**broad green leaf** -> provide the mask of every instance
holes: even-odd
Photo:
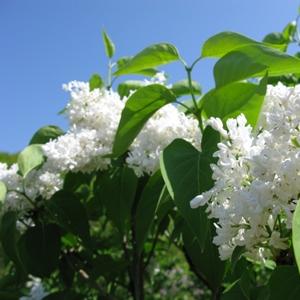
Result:
[[[19,241],[18,246],[20,257],[28,272],[33,275],[40,277],[49,276],[58,266],[60,250],[60,230],[58,226],[54,224],[50,224],[46,225],[39,224],[35,226],[30,228],[21,236]]]
[[[5,200],[7,192],[7,188],[4,182],[0,181],[0,202],[3,202]]]
[[[298,268],[300,274],[300,202],[298,201],[296,208],[296,209],[293,215],[292,230],[292,240],[294,252],[295,257]]]
[[[283,46],[281,45],[270,43],[271,44],[265,43],[264,44],[238,33],[227,31],[229,32],[222,32],[215,35],[209,38],[204,44],[202,48],[202,57],[214,57],[219,58],[230,52],[247,45],[264,45],[268,47],[277,48],[282,49]]]
[[[65,190],[61,190],[54,194],[51,199],[47,203],[47,207],[51,212],[53,217],[55,217],[55,221],[64,228],[68,231],[74,234],[79,236],[87,245],[90,245],[90,233],[88,220],[87,215],[85,208],[78,198],[75,194]]]
[[[285,51],[286,51],[288,45],[288,41],[286,39],[283,35],[282,33],[278,32],[274,32],[269,34],[264,37],[263,42],[270,44],[277,45],[278,49],[280,46],[280,50]]]
[[[180,139],[175,140],[164,150],[160,160],[161,169],[164,180],[171,195],[180,213],[187,223],[203,249],[206,240],[209,223],[207,217],[204,206],[197,209],[191,209],[190,202],[194,197],[208,190],[213,186],[212,173],[210,166],[216,160],[211,156],[217,149],[217,144],[220,135],[209,126],[205,129],[202,141],[202,152],[200,152],[187,142]]]
[[[107,211],[108,216],[122,234],[128,229],[131,211],[132,204],[134,200],[135,195],[138,182],[138,179],[133,170],[127,167],[119,167],[113,169],[109,171],[100,178],[99,182],[99,186],[97,194],[100,199],[104,204]]]
[[[51,125],[40,128],[35,134],[34,134],[29,143],[29,145],[36,144],[44,144],[50,141],[51,140],[53,140],[60,136],[64,134],[64,131],[60,128],[56,126],[52,125]]]
[[[178,97],[190,94],[190,89],[189,85],[188,80],[185,79],[177,82],[172,85],[171,91]],[[192,81],[192,90],[194,94],[199,95],[201,94],[201,87],[196,81]]]
[[[16,227],[17,217],[17,213],[12,211],[8,211],[3,215],[1,220],[0,235],[2,246],[5,253],[14,263],[18,272],[18,274],[22,277],[24,276],[25,272],[25,268],[20,259],[19,252],[17,246],[18,241],[19,237],[19,232],[18,232]]]
[[[273,272],[269,282],[270,290],[270,300],[280,300],[284,299],[287,300],[291,300],[300,299],[300,276],[296,266],[289,266],[287,265],[283,266],[283,265],[277,267]]]
[[[0,162],[5,163],[10,166],[15,163],[17,162],[18,153],[14,153],[0,152]]]
[[[145,82],[137,80],[128,80],[123,82],[118,85],[118,92],[121,97],[126,97],[130,95],[130,92],[133,92],[144,86],[145,86]]]
[[[292,42],[295,34],[297,30],[297,25],[296,21],[294,21],[289,23],[288,23],[283,30],[282,34],[286,41],[291,42]]]
[[[256,125],[265,96],[267,79],[265,78],[258,85],[247,83],[232,83],[222,87],[213,89],[206,94],[204,96],[201,101],[203,109],[207,117],[217,117],[225,121],[229,118],[237,117],[239,114],[243,113],[247,119],[249,124],[250,124],[254,127]]]
[[[206,241],[205,245],[202,250],[198,241],[195,237],[193,233],[188,226],[184,223],[183,232],[183,236],[184,248],[195,269],[195,271],[199,274],[209,283],[209,287],[216,293],[218,292],[221,286],[225,271],[225,262],[220,260],[218,251],[217,247],[213,244],[212,240],[213,234],[212,229],[213,224],[212,221],[208,229],[208,237]]]
[[[280,51],[260,45],[249,45],[247,46],[241,47],[223,56],[214,66],[214,75],[217,88],[218,87],[231,83],[231,82],[243,80],[247,78],[261,77],[268,71],[268,76],[274,76],[283,75],[289,73],[298,73],[300,69],[300,59],[286,54]]]
[[[158,73],[158,70],[153,68],[146,68],[148,69],[138,70],[131,74],[134,74],[148,76],[152,77]],[[117,62],[117,68],[118,70],[123,68],[133,57],[121,57]]]
[[[103,85],[104,84],[102,79],[100,75],[98,74],[93,74],[89,80],[89,83],[90,91],[94,91],[93,90],[98,88],[99,90]]]
[[[115,157],[123,154],[128,148],[145,124],[150,117],[158,110],[165,105],[170,103],[176,100],[175,95],[171,92],[164,86],[158,84],[154,84],[143,87],[138,90],[132,95],[128,99],[124,108],[122,112],[121,119],[117,131],[113,147],[113,154]]]
[[[114,73],[116,76],[128,74],[136,74],[136,72],[143,70],[170,63],[179,59],[179,54],[177,50],[173,45],[165,43],[161,43],[150,46],[146,48],[140,52],[130,60],[129,59],[128,63]]]
[[[258,42],[252,39],[235,32],[221,32],[209,38],[204,44],[202,48],[202,57],[221,57],[239,47],[245,46],[246,45],[258,43]]]
[[[136,235],[137,245],[138,251],[142,251],[144,242],[145,242],[149,231],[151,226],[154,221],[155,213],[159,204],[161,193],[164,186],[164,182],[160,171],[158,171],[150,178],[145,187],[139,200],[136,212]]]
[[[105,50],[107,57],[112,58],[115,52],[115,46],[111,39],[104,30],[102,33],[103,42],[105,47]]]
[[[44,160],[43,150],[39,144],[33,144],[28,146],[19,154],[18,159],[18,165],[20,173],[25,177],[27,176],[29,172],[43,164]]]

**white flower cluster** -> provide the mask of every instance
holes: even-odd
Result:
[[[71,98],[66,108],[65,112],[70,124],[69,130],[63,135],[41,146],[46,158],[45,162],[41,168],[31,172],[23,183],[21,177],[17,174],[18,170],[16,165],[9,169],[4,165],[0,166],[0,179],[8,186],[7,207],[21,210],[25,202],[22,194],[26,194],[29,198],[34,199],[39,196],[48,199],[63,186],[63,177],[68,172],[89,172],[97,170],[106,170],[110,165],[111,159],[106,156],[111,153],[115,136],[124,106],[127,99],[121,99],[119,95],[111,90],[101,89],[90,90],[88,83],[73,81],[62,87],[70,93]],[[131,146],[126,161],[139,177],[146,173],[151,174],[156,171],[159,165],[159,156],[162,150],[176,138],[183,138],[189,141],[199,148],[201,136],[197,121],[181,112],[174,106],[170,104],[158,111],[146,124]],[[156,83],[164,84],[166,79],[163,73],[159,73],[149,81],[145,81],[145,85]],[[19,193],[10,192],[18,188]]]
[[[129,154],[126,160],[129,166],[134,169],[135,173],[140,176],[144,173],[151,174],[157,170],[159,166],[159,157],[164,148],[177,138],[181,138],[186,140],[193,144],[196,148],[200,149],[201,135],[197,121],[181,112],[173,105],[169,104],[164,107],[154,114],[152,118],[150,118],[132,144],[129,149]]]
[[[221,120],[212,118],[208,123],[222,134],[223,140],[218,145],[219,150],[214,154],[218,159],[217,164],[212,167],[215,184],[212,189],[194,198],[191,202],[191,207],[195,208],[199,206],[207,205],[207,210],[211,218],[216,218],[216,235],[213,241],[218,246],[221,259],[227,259],[231,257],[234,249],[238,246],[245,247],[247,255],[255,259],[264,260],[276,256],[280,250],[288,248],[286,232],[290,232],[293,212],[300,193],[300,85],[293,88],[284,86],[280,82],[276,87],[268,86],[265,102],[256,131],[247,125],[245,117],[241,115],[235,119],[229,119],[226,123],[228,129],[224,129]]]

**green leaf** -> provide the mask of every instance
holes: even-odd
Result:
[[[277,50],[260,45],[250,45],[241,47],[223,56],[214,66],[214,75],[217,88],[235,81],[239,81],[248,78],[261,77],[268,71],[268,76],[274,76],[283,75],[287,73],[298,73],[300,69],[300,59],[294,57]]]
[[[128,80],[123,82],[118,85],[118,92],[121,97],[121,98],[129,96],[130,92],[133,92],[144,86],[145,86],[145,82],[137,80]]]
[[[23,273],[24,271],[24,267],[21,263],[17,246],[17,243],[19,238],[19,234],[16,227],[17,217],[17,213],[12,211],[7,211],[2,217],[1,221],[0,234],[2,246],[5,253],[14,263],[15,264],[17,269]]]
[[[64,131],[60,128],[56,126],[52,125],[51,125],[40,128],[35,134],[34,134],[29,143],[29,145],[36,144],[45,144],[49,142],[51,140],[53,140],[60,136],[64,134]]]
[[[284,299],[287,300],[291,300],[300,299],[300,278],[299,273],[296,266],[278,266],[272,274],[269,284],[270,288],[270,300],[280,300]]]
[[[158,110],[165,105],[170,103],[176,100],[175,95],[171,92],[164,86],[156,84],[152,84],[141,88],[131,95],[127,101],[125,107],[122,112],[121,119],[117,131],[113,147],[113,155],[116,157],[122,155],[128,148],[145,124],[150,117]]]
[[[103,42],[105,47],[105,50],[107,57],[112,58],[115,52],[115,46],[111,39],[110,38],[104,30],[102,33]]]
[[[37,226],[29,228],[20,238],[18,245],[20,257],[28,272],[32,275],[42,277],[49,276],[58,266],[60,250],[60,230],[58,226],[54,224],[42,225],[44,224],[38,224]]]
[[[295,211],[293,215],[292,228],[292,240],[294,252],[296,262],[300,273],[300,203],[298,200],[297,205]]]
[[[137,207],[136,214],[136,233],[137,247],[139,252],[143,250],[143,245],[145,242],[149,232],[150,228],[154,221],[155,213],[159,204],[160,197],[164,186],[164,181],[161,175],[161,171],[158,171],[150,178],[145,187],[143,191]]]
[[[265,77],[258,85],[247,83],[232,83],[222,87],[213,89],[206,94],[204,96],[201,100],[203,106],[203,110],[207,117],[217,117],[225,121],[229,118],[237,117],[239,114],[243,113],[247,119],[249,124],[250,124],[254,127],[256,125],[265,96],[267,80]]]
[[[146,68],[148,69],[138,70],[130,74],[134,74],[148,76],[152,77],[158,73],[158,70],[153,68]],[[125,65],[129,63],[129,61],[134,57],[121,57],[117,62],[117,67],[118,70],[123,68]]]
[[[171,91],[178,97],[185,95],[189,95],[190,94],[190,90],[188,80],[185,79],[177,82],[172,85]],[[201,94],[201,87],[196,81],[192,81],[192,90],[194,94],[199,95]]]
[[[218,251],[217,247],[213,244],[212,239],[213,234],[212,229],[212,221],[208,229],[208,237],[206,241],[205,245],[202,250],[201,246],[188,226],[184,223],[183,232],[183,236],[184,248],[196,272],[209,283],[209,287],[216,293],[220,288],[224,276],[225,270],[225,262],[220,260]]]
[[[237,48],[247,45],[251,44],[255,44],[259,42],[254,40],[235,32],[221,32],[209,38],[204,44],[202,48],[202,57],[221,57]]]
[[[39,144],[33,144],[28,146],[19,154],[18,159],[18,165],[20,173],[25,177],[27,176],[29,172],[36,168],[37,168],[43,164],[44,160],[43,150]]]
[[[4,182],[0,181],[0,202],[3,202],[5,200],[7,192],[7,190],[6,186]]]
[[[292,42],[295,34],[296,34],[297,29],[297,25],[296,21],[295,21],[288,23],[283,30],[282,34],[284,38],[287,42]]]
[[[229,32],[222,32],[215,35],[209,38],[204,44],[202,48],[202,57],[214,57],[219,58],[232,51],[244,46],[249,45],[264,45],[268,47],[277,48],[281,50],[283,46],[281,45],[270,43],[265,43],[263,44],[257,41],[245,36],[238,33],[227,31]]]
[[[210,164],[216,160],[212,158],[212,154],[217,150],[217,144],[220,135],[209,126],[204,131],[202,142],[202,152],[200,152],[187,142],[183,140],[179,139],[174,140],[163,152],[160,162],[162,174],[168,189],[180,213],[183,217],[198,240],[202,248],[204,247],[206,240],[209,223],[207,217],[204,206],[197,209],[191,209],[190,202],[194,197],[209,189],[213,186],[212,173]]]
[[[165,43],[161,43],[159,44],[155,44],[146,48],[140,52],[130,60],[129,59],[128,63],[114,73],[116,76],[128,74],[136,74],[136,72],[143,70],[170,63],[179,59],[179,54],[177,50],[173,45]]]
[[[287,44],[288,42],[282,33],[278,32],[274,32],[269,34],[264,37],[263,42],[270,44],[277,45],[278,49],[280,46],[280,50],[285,51],[286,51],[288,45]]]
[[[52,293],[43,298],[43,300],[67,300],[65,299],[72,300],[80,300],[84,299],[83,296],[83,295],[78,294],[72,291],[68,291],[70,290],[66,291],[63,291]]]
[[[97,194],[103,202],[106,208],[108,217],[109,217],[121,233],[124,233],[128,229],[132,204],[135,196],[138,180],[133,170],[129,168],[124,166],[124,167],[115,168],[109,171],[101,178],[100,177],[98,192]]]
[[[98,88],[99,90],[103,85],[104,84],[102,79],[100,75],[96,74],[93,74],[89,80],[89,83],[90,91],[94,91],[93,90]]]
[[[60,225],[68,231],[74,234],[79,236],[87,245],[90,245],[90,233],[88,220],[87,215],[85,208],[78,198],[75,194],[65,190],[61,190],[54,194],[51,199],[47,203],[48,208],[52,213],[52,214],[56,219],[59,225]]]

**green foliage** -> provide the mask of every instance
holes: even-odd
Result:
[[[14,154],[9,153],[5,152],[0,152],[0,161],[1,163],[5,163],[9,165],[9,166],[17,162],[18,153]]]
[[[27,272],[35,276],[42,277],[46,277],[50,275],[58,266],[60,250],[60,231],[59,227],[54,224],[39,224],[36,226],[28,229],[20,238],[18,242],[18,249],[20,254],[20,258]]]
[[[202,144],[202,152],[200,152],[187,142],[183,140],[178,139],[172,142],[163,152],[161,159],[161,168],[163,176],[169,191],[179,211],[200,243],[202,250],[206,242],[208,232],[209,224],[204,208],[191,209],[190,202],[195,196],[210,189],[213,185],[213,181],[211,177],[212,173],[210,165],[214,160],[211,155],[216,151],[219,138],[219,134],[210,127],[207,127],[203,135]]]
[[[127,149],[133,141],[149,118],[159,109],[165,105],[175,101],[175,95],[169,91],[166,87],[157,84],[153,84],[141,88],[134,93],[127,101],[125,107],[122,112],[121,119],[117,131],[113,148],[113,155],[118,156],[122,155]]]
[[[247,119],[248,123],[255,127],[263,103],[266,90],[267,79],[265,78],[257,85],[250,83],[237,83],[235,82],[222,87],[213,89],[206,94],[204,96],[201,100],[203,110],[207,117],[217,117],[225,121],[229,118],[237,117],[239,114],[243,113]]]
[[[298,270],[296,266],[278,266],[273,273],[271,277],[269,287],[270,285],[270,300],[279,300],[283,299],[290,300],[298,299],[300,296],[300,279]]]
[[[111,39],[105,31],[103,31],[102,34],[103,42],[105,47],[105,51],[108,58],[112,58],[115,52],[115,46]]]
[[[146,85],[144,83],[143,81],[133,80],[128,80],[123,82],[118,85],[118,92],[121,97],[129,96],[130,92],[133,92]]]
[[[174,94],[178,97],[186,95],[189,95],[191,91],[189,85],[188,80],[184,79],[173,84],[171,90]],[[193,81],[192,82],[192,90],[195,95],[200,95],[201,93],[201,87],[197,82]]]
[[[101,88],[103,85],[104,84],[102,79],[100,75],[98,74],[93,74],[89,80],[89,83],[90,91],[93,91],[94,89]]]
[[[28,146],[19,154],[18,159],[18,164],[19,170],[22,176],[25,177],[33,170],[39,167],[43,164],[44,161],[44,157],[43,152],[40,145],[38,144],[33,144]]]
[[[235,81],[239,81],[248,78],[261,77],[268,71],[269,76],[277,76],[289,73],[298,73],[300,66],[300,59],[293,57],[282,52],[259,44],[255,45],[252,44],[237,48],[237,49],[224,55],[214,66],[214,75],[217,88]]]
[[[179,54],[177,50],[173,45],[165,43],[160,43],[162,44],[157,44],[150,46],[146,48],[140,52],[114,73],[116,76],[128,74],[136,74],[136,72],[147,69],[170,63],[179,59]]]
[[[64,134],[63,130],[58,127],[53,125],[49,125],[41,128],[34,134],[29,143],[29,145],[38,144],[45,144],[51,140],[53,140],[60,136]]]
[[[151,68],[146,68],[148,69],[144,69],[131,71],[131,74],[135,74],[140,75],[149,76],[151,77],[157,74],[158,73],[157,69]],[[119,70],[126,66],[131,61],[133,57],[121,57],[117,62],[117,66],[118,70]]]

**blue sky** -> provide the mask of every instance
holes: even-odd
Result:
[[[190,63],[199,55],[202,43],[213,34],[227,30],[239,32],[259,40],[267,33],[281,30],[287,23],[295,18],[299,4],[298,0],[184,0],[73,0],[0,0],[0,93],[1,101],[0,134],[0,150],[13,152],[24,148],[35,131],[44,125],[53,124],[66,128],[67,124],[63,117],[56,114],[66,105],[67,95],[61,90],[61,85],[72,80],[88,80],[91,74],[97,72],[105,75],[107,62],[104,53],[100,32],[105,28],[117,46],[116,57],[132,55],[150,44],[165,41],[175,44],[184,58]],[[205,91],[213,86],[212,72],[213,60],[207,60],[198,64],[194,74],[194,79],[198,80]],[[165,68],[171,74],[170,79],[171,83],[186,76],[180,64],[176,64]]]

